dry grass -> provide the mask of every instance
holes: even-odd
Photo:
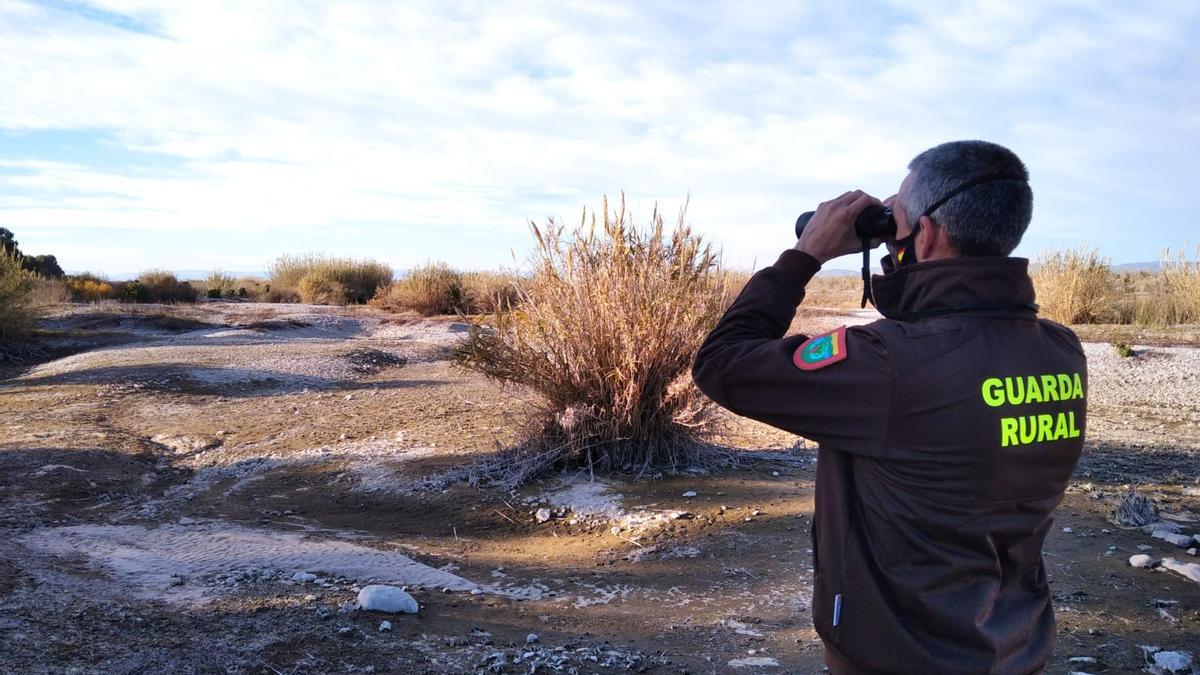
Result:
[[[291,301],[300,300],[325,304],[360,304],[371,300],[380,288],[386,286],[392,281],[393,272],[390,266],[374,261],[331,257],[322,255],[311,254],[302,256],[280,256],[269,270],[270,290],[265,292],[269,301]]]
[[[490,314],[516,304],[520,300],[519,285],[520,281],[515,274],[503,272],[470,272],[462,274],[462,284],[465,312],[474,314],[483,313]]]
[[[63,279],[50,279],[42,278],[37,283],[30,297],[31,302],[35,306],[44,307],[72,301],[72,293]]]
[[[24,269],[19,259],[9,254],[0,254],[0,360],[10,350],[28,339],[36,324],[37,311],[32,302],[32,295],[39,278],[35,274]]]
[[[706,448],[699,442],[712,425],[714,409],[692,384],[689,370],[700,344],[725,307],[726,278],[713,251],[688,229],[682,216],[669,232],[656,209],[649,228],[635,228],[623,204],[613,213],[605,200],[601,223],[594,213],[568,234],[552,220],[546,227],[532,226],[538,244],[533,258],[534,274],[519,282],[520,303],[501,306],[475,327],[456,355],[458,364],[499,381],[528,387],[541,396],[533,438],[508,455],[497,479],[510,485],[564,462],[605,470],[633,470],[653,465],[678,466],[694,462]]]
[[[1112,287],[1113,275],[1108,259],[1101,257],[1095,248],[1082,247],[1078,249],[1045,251],[1037,257],[1030,269],[1034,283],[1041,316],[1065,324],[1101,322],[1112,306]]]
[[[380,291],[372,303],[386,308],[396,310],[412,310],[426,316],[441,314],[450,314],[460,310],[464,299],[463,276],[444,262],[431,262],[414,268],[402,278],[392,283]]]
[[[198,293],[190,284],[178,280],[173,273],[163,270],[149,270],[141,273],[135,281],[119,284],[119,296],[121,300],[133,302],[171,304],[183,302],[195,302]]]

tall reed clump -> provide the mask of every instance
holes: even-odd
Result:
[[[37,275],[23,268],[20,260],[13,255],[0,252],[0,360],[4,359],[28,339],[36,324],[37,311],[32,302],[31,295],[37,285],[38,279]]]
[[[1112,297],[1113,275],[1108,259],[1101,257],[1095,248],[1082,247],[1077,249],[1045,251],[1036,258],[1030,269],[1034,284],[1041,316],[1065,324],[1097,322],[1110,311]]]
[[[520,301],[519,280],[514,273],[500,272],[467,272],[462,274],[463,301],[463,310],[468,313],[483,313],[490,314],[507,307],[511,307]]]
[[[163,270],[149,270],[141,273],[136,280],[120,284],[120,298],[128,302],[173,304],[184,302],[195,302],[198,294],[196,289],[190,284],[179,280],[173,273]]]
[[[278,301],[300,301],[321,304],[362,304],[373,298],[379,289],[392,282],[393,272],[391,266],[371,260],[359,260],[311,254],[300,256],[281,255],[269,269],[270,287],[269,298]]]
[[[425,316],[441,314],[451,314],[462,310],[465,296],[463,281],[463,275],[443,262],[430,262],[413,268],[399,280],[393,282],[378,293],[372,304],[395,310],[413,310]]]
[[[530,224],[538,246],[533,257],[534,273],[519,282],[519,303],[501,306],[474,326],[455,356],[458,364],[498,381],[528,387],[541,396],[532,438],[482,470],[485,478],[515,486],[545,469],[564,464],[583,465],[593,469],[626,471],[660,465],[675,467],[706,459],[706,447],[700,442],[714,421],[714,407],[693,385],[689,371],[699,346],[724,309],[725,276],[712,249],[691,232],[681,213],[678,223],[668,232],[656,208],[648,228],[635,227],[623,203],[613,212],[605,199],[600,223],[595,212],[568,234],[552,220],[545,228]]]
[[[1160,272],[1165,284],[1170,308],[1163,323],[1200,323],[1200,244],[1195,248],[1196,260],[1188,260],[1184,250],[1174,255],[1168,250],[1164,251],[1161,262]]]

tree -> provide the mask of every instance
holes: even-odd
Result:
[[[18,242],[16,241],[12,232],[6,228],[0,227],[0,245],[3,249],[4,254],[12,255],[20,259],[21,254],[18,248]]]
[[[60,278],[64,276],[64,272],[56,260],[56,256],[47,254],[46,255],[26,256],[22,259],[22,266],[26,269],[39,275],[46,278]]]

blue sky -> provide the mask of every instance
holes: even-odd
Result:
[[[855,187],[885,197],[895,191],[913,154],[942,141],[977,137],[1008,145],[1027,161],[1035,195],[1034,221],[1018,254],[1090,243],[1117,263],[1156,260],[1163,248],[1200,244],[1193,200],[1200,176],[1200,4],[1184,2],[671,2],[296,2],[0,0],[0,226],[11,228],[28,253],[55,253],[65,268],[117,274],[149,268],[262,270],[279,254],[313,252],[381,259],[401,269],[430,259],[466,268],[511,266],[531,249],[528,220],[576,222],[582,208],[624,191],[637,220],[646,221],[656,202],[672,218],[690,194],[687,220],[737,267],[762,266],[791,244],[790,227],[798,212]],[[848,257],[829,266],[853,268]]]

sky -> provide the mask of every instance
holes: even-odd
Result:
[[[944,141],[980,138],[1012,148],[1028,165],[1035,198],[1033,222],[1017,254],[1032,257],[1044,249],[1094,245],[1115,263],[1157,260],[1163,248],[1200,245],[1194,198],[1200,178],[1200,3],[1087,0],[924,2],[621,0],[522,2],[391,1],[363,2],[176,0],[0,0],[0,226],[13,230],[26,254],[55,254],[65,269],[115,275],[153,268],[263,271],[278,255],[314,252],[381,260],[400,270],[436,259],[467,270],[515,266],[533,247],[528,222],[576,224],[584,210],[624,196],[635,222],[647,223],[656,204],[672,222],[686,203],[686,221],[736,268],[762,267],[793,244],[796,215],[853,188],[885,198],[896,190],[913,155]],[[847,256],[826,266],[853,269],[858,260]]]

